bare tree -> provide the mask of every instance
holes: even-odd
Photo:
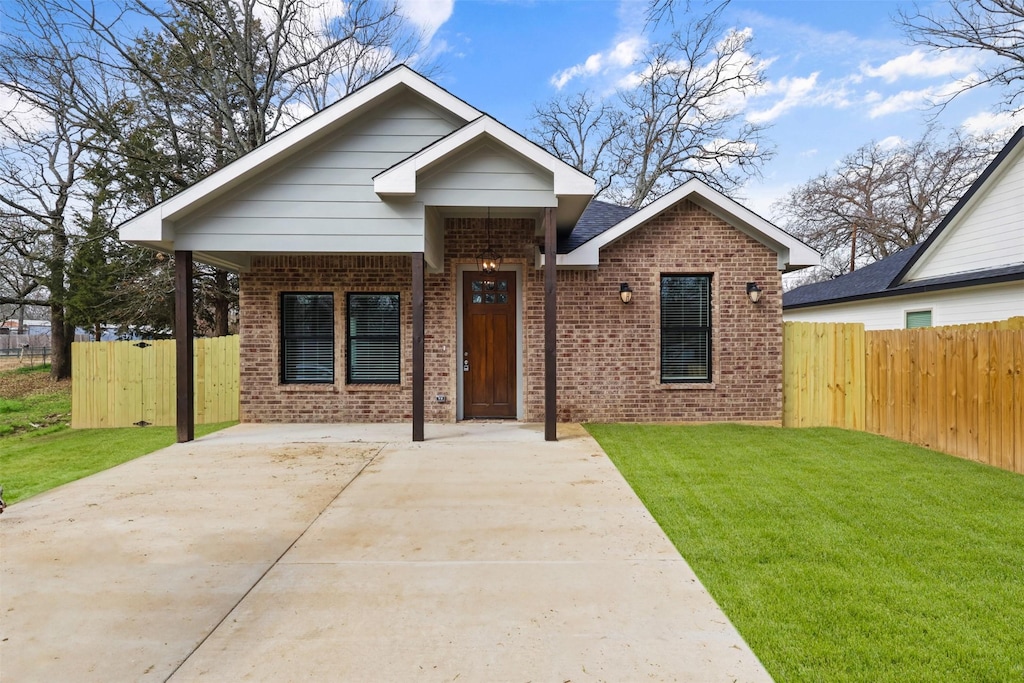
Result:
[[[625,133],[628,124],[623,112],[610,103],[601,101],[588,91],[556,97],[536,107],[533,117],[536,124],[532,132],[534,139],[554,155],[597,181],[597,195],[606,192],[617,179],[618,171],[615,161],[614,146]]]
[[[884,147],[875,142],[865,145],[841,160],[834,171],[821,174],[795,189],[774,205],[774,213],[781,216],[784,228],[823,253],[822,265],[814,274],[811,281],[829,279],[890,255],[922,241],[958,201],[991,159],[998,147],[993,141],[973,138],[956,131],[941,140],[939,129],[929,128],[920,139],[894,147]]]
[[[765,82],[763,64],[749,51],[751,36],[747,32],[721,29],[722,4],[708,14],[694,20],[665,43],[654,45],[637,65],[632,83],[604,101],[588,93],[557,98],[535,108],[533,137],[562,160],[587,173],[596,173],[604,195],[627,206],[640,207],[658,198],[686,179],[696,177],[723,191],[737,187],[773,154],[762,138],[763,126],[743,120],[743,100]]]
[[[18,6],[20,13],[6,13],[5,19],[16,26],[18,32],[4,32],[0,38],[0,87],[15,106],[0,115],[0,219],[12,232],[2,235],[0,250],[13,253],[18,260],[31,262],[32,282],[27,282],[18,304],[48,305],[51,315],[52,377],[69,378],[74,327],[67,321],[67,264],[71,257],[72,208],[77,198],[83,160],[87,157],[93,134],[81,116],[80,104],[106,95],[105,85],[82,55],[96,46],[78,36],[52,32],[51,15],[33,3]],[[34,282],[37,286],[25,291]]]
[[[22,111],[0,113],[0,254],[31,262],[29,282],[10,282],[0,301],[11,305],[44,304],[51,308],[54,346],[53,375],[70,375],[70,342],[74,333],[65,316],[69,272],[76,247],[92,250],[83,264],[103,256],[94,250],[110,235],[100,232],[87,236],[79,226],[103,226],[112,231],[120,211],[132,212],[147,208],[260,145],[304,113],[315,111],[411,55],[419,44],[391,0],[354,0],[343,4],[319,0],[121,0],[115,3],[96,3],[91,0],[10,0],[0,4],[0,88]],[[225,331],[235,290],[228,274],[200,270],[200,297],[214,308],[209,325]],[[120,292],[140,292],[155,270],[165,270],[168,261],[128,254]],[[166,291],[149,296],[162,320]],[[76,284],[98,269],[83,266],[75,271]],[[137,306],[125,305],[126,315],[140,321],[144,316]],[[329,6],[340,8],[335,16],[326,11]]]
[[[981,86],[993,84],[1004,88],[1006,106],[1016,111],[1024,110],[1024,0],[946,0],[941,10],[915,5],[913,10],[900,10],[897,15],[897,22],[914,42],[940,51],[971,50],[993,58],[991,65],[981,68],[981,79],[964,83],[956,94]]]

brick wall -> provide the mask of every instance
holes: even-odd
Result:
[[[647,421],[739,420],[777,422],[781,420],[781,281],[774,253],[693,204],[683,202],[603,251],[599,270],[558,272],[559,420]],[[250,422],[287,422],[399,421],[411,419],[411,263],[408,256],[277,256],[255,258],[252,270],[241,277],[241,417]],[[454,422],[458,374],[456,285],[460,266],[470,266],[487,241],[482,220],[447,219],[444,270],[425,277],[425,384],[427,421]],[[712,274],[712,344],[714,380],[711,384],[662,385],[659,381],[659,287],[662,274]],[[401,301],[403,354],[401,385],[345,385],[345,294],[351,291],[399,291]],[[331,385],[280,385],[280,293],[284,291],[334,292],[335,304],[335,383]],[[533,267],[537,241],[532,220],[494,219],[491,240],[509,267],[519,267],[523,314],[523,390],[528,421],[543,421],[543,272]],[[745,283],[756,280],[765,293],[756,307],[746,298]],[[619,282],[628,282],[634,290],[633,304],[623,305],[618,299]],[[444,394],[449,402],[438,405],[435,395]]]
[[[692,203],[683,202],[603,250],[598,271],[560,271],[558,275],[558,416],[560,421],[745,421],[779,423],[782,411],[782,342],[781,281],[775,253]],[[713,381],[709,384],[660,384],[660,278],[662,274],[711,274]],[[528,420],[543,420],[543,357],[531,357]],[[746,294],[746,282],[755,281],[764,290],[760,304],[751,304]],[[620,282],[628,282],[634,292],[631,305],[622,304],[618,295]],[[530,327],[526,334],[542,345],[543,330],[539,323]]]

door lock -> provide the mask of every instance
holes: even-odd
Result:
[[[470,367],[469,366],[469,360],[465,359],[463,363],[463,371],[465,372],[469,372]]]

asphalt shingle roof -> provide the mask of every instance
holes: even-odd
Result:
[[[922,245],[918,244],[852,272],[827,281],[804,285],[783,294],[783,306],[807,305],[873,294],[886,290],[903,267]]]
[[[906,264],[926,245],[920,243],[848,274],[827,281],[805,285],[783,294],[783,308],[803,307],[906,293],[915,291],[968,285],[977,281],[1011,280],[1024,278],[1024,263],[989,269],[958,273],[921,280],[912,281],[892,286]]]
[[[591,200],[575,226],[569,234],[559,238],[557,245],[557,253],[562,254],[568,253],[590,240],[598,236],[635,213],[637,209],[621,206],[598,200]]]

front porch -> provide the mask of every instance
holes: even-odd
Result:
[[[451,422],[485,416],[544,422],[546,439],[555,441],[557,368],[556,351],[556,281],[553,258],[537,269],[538,246],[544,241],[549,254],[555,250],[555,209],[541,209],[541,220],[498,209],[498,218],[488,219],[486,210],[473,212],[479,215],[441,218],[443,248],[432,266],[422,254],[252,254],[240,276],[241,394],[240,418],[245,422],[411,422],[413,441],[424,440],[424,422]],[[287,357],[283,298],[297,293],[326,298],[331,313],[329,350],[299,358],[303,364],[331,364],[324,377],[287,377],[285,368],[294,365]],[[358,326],[352,297],[386,296],[395,303],[395,373],[378,382],[355,368],[362,356],[380,357],[380,348],[361,352],[350,333]],[[176,291],[180,326],[190,322],[189,253],[176,252],[180,281]],[[499,273],[480,274],[476,256],[488,243],[503,256]],[[178,364],[179,401],[190,403],[192,373],[187,362]],[[189,441],[194,433],[189,410],[177,410],[179,441]],[[180,355],[190,357],[191,334],[177,335]],[[502,292],[482,291],[497,286]]]

